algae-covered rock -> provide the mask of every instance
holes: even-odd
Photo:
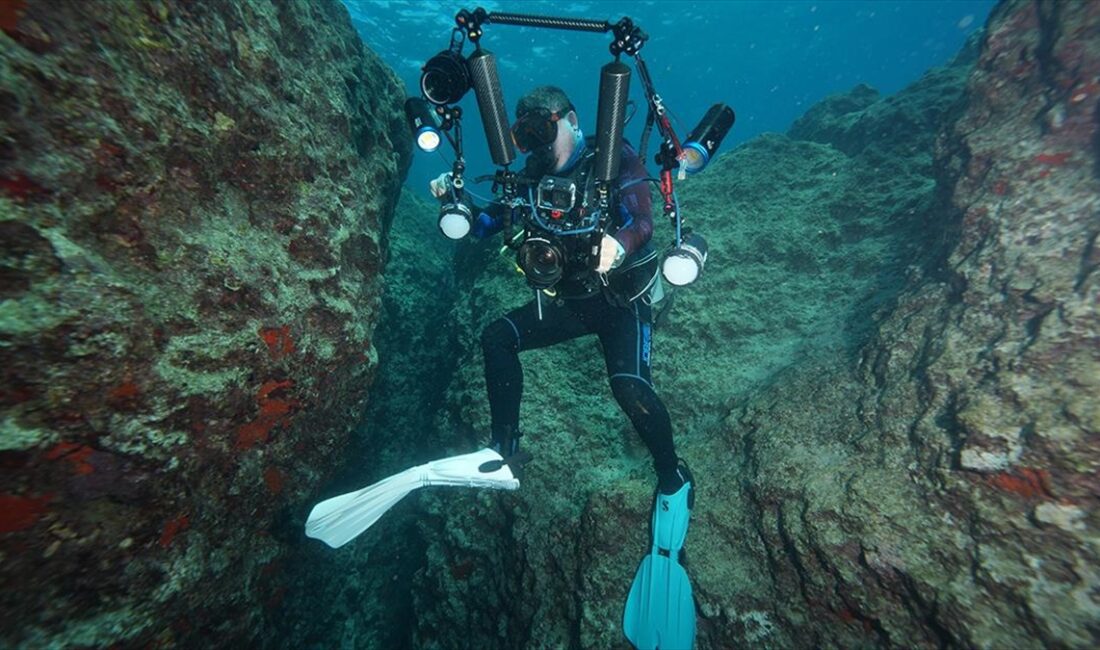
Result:
[[[192,643],[217,629],[219,644],[247,643],[285,591],[279,569],[285,546],[287,512],[312,492],[341,452],[366,399],[377,361],[371,335],[378,316],[386,227],[409,159],[397,79],[359,40],[337,1],[195,2],[121,1],[89,3],[8,3],[0,37],[0,362],[3,383],[0,424],[0,554],[5,588],[0,596],[0,643],[58,647]]]
[[[344,470],[314,498],[318,500],[355,490],[412,466],[441,456],[442,445],[434,421],[453,368],[450,353],[454,328],[447,316],[452,302],[460,297],[454,285],[453,268],[454,243],[442,236],[437,228],[438,204],[406,190],[398,201],[390,232],[381,318],[373,340],[378,351],[378,371],[362,426],[356,430],[346,451]],[[280,648],[323,647],[384,648],[407,647],[412,635],[412,594],[410,588],[414,573],[424,564],[424,552],[416,522],[423,515],[416,492],[397,505],[367,532],[336,552],[313,539],[299,538],[286,567],[287,593],[283,611],[264,636]],[[299,510],[301,522],[308,512],[308,507]]]
[[[733,565],[766,567],[766,573],[731,582],[696,570],[706,628],[717,638],[752,641],[741,617],[745,611],[767,611],[774,630],[765,642],[776,647],[874,647],[1089,648],[1097,645],[1100,609],[1089,595],[1097,590],[1095,499],[1095,400],[1100,364],[1096,335],[1098,295],[1094,247],[1100,200],[1097,188],[1097,93],[1093,81],[1100,72],[1100,53],[1095,46],[1100,20],[1093,4],[1006,2],[994,12],[967,88],[966,109],[937,143],[936,168],[943,231],[929,233],[945,239],[943,264],[912,275],[893,308],[878,312],[876,334],[850,362],[841,356],[790,369],[768,390],[750,399],[728,419],[723,437],[735,453],[740,498],[723,505],[723,522],[740,522],[714,540],[707,525],[693,529],[694,542],[749,546],[731,553]]]

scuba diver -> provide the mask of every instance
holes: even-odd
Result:
[[[695,495],[694,477],[675,452],[670,415],[654,389],[651,374],[653,305],[662,295],[661,277],[679,288],[693,283],[702,273],[708,255],[705,238],[685,226],[674,187],[676,180],[704,169],[735,121],[733,109],[715,103],[683,141],[679,138],[639,51],[649,37],[627,16],[615,22],[494,12],[459,10],[448,48],[433,56],[422,68],[419,97],[408,97],[404,108],[410,129],[420,150],[433,153],[446,138],[455,152],[451,171],[429,182],[430,192],[441,201],[438,228],[450,239],[485,238],[501,233],[535,298],[490,323],[481,334],[491,424],[487,448],[416,466],[354,492],[331,497],[313,506],[305,525],[306,535],[337,548],[356,538],[408,493],[429,485],[518,489],[528,453],[521,449],[520,406],[524,378],[519,353],[594,334],[601,343],[612,393],[652,455],[657,481],[650,521],[651,543],[636,572],[623,609],[623,634],[639,649],[679,650],[694,647],[695,610],[690,581],[683,565],[683,549]],[[574,104],[560,88],[542,85],[522,97],[516,105],[515,120],[509,125],[494,54],[481,46],[484,25],[495,24],[613,34],[609,50],[614,59],[601,68],[595,135],[585,139]],[[491,177],[494,199],[479,207],[465,188],[461,99],[473,89],[496,171]],[[633,57],[648,107],[639,154],[623,138],[632,71],[620,58]],[[659,254],[652,246],[653,220],[650,182],[658,185],[664,213],[675,229],[670,246]],[[660,167],[659,178],[650,178],[644,163],[647,140],[654,125],[662,138],[654,159]],[[521,172],[510,169],[517,149],[528,156]],[[467,41],[475,45],[472,54],[462,53]]]
[[[491,418],[491,447],[507,458],[518,454],[521,435],[519,416],[524,379],[518,354],[594,333],[600,340],[613,395],[652,454],[660,491],[672,496],[689,480],[689,472],[676,456],[669,413],[655,391],[651,380],[652,314],[651,296],[659,290],[658,255],[649,244],[654,226],[647,171],[635,151],[624,142],[618,185],[617,217],[600,239],[598,263],[593,270],[586,262],[586,249],[579,255],[563,250],[566,262],[553,288],[542,289],[535,299],[493,321],[481,334]],[[511,135],[519,151],[529,154],[521,176],[534,184],[550,175],[562,187],[564,178],[583,189],[591,176],[595,143],[584,137],[575,108],[564,91],[554,86],[541,86],[519,99]],[[481,211],[471,233],[482,240],[503,230],[505,205],[493,204]],[[430,190],[437,199],[447,200],[450,178],[449,172],[430,182]],[[559,237],[562,247],[587,247],[586,241]],[[536,261],[521,262],[521,268],[532,269]],[[545,248],[530,254],[550,254]]]

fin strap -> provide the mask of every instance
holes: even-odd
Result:
[[[506,458],[486,462],[479,466],[478,470],[482,473],[491,473],[497,471],[507,464],[512,471],[513,476],[519,477],[523,471],[523,466],[532,459],[532,455],[528,452],[522,450]]]

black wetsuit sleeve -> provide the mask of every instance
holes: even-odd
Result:
[[[623,247],[627,256],[635,252],[651,240],[653,229],[652,202],[649,185],[647,171],[641,159],[629,145],[624,145],[620,166],[619,185],[627,188],[619,192],[620,207],[626,212],[622,216],[626,225],[615,232],[614,237]]]

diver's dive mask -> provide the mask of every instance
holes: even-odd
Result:
[[[536,107],[521,114],[513,125],[511,130],[514,143],[521,152],[528,153],[551,144],[557,139],[557,123],[574,108],[571,104],[558,111],[552,111],[545,107]]]

